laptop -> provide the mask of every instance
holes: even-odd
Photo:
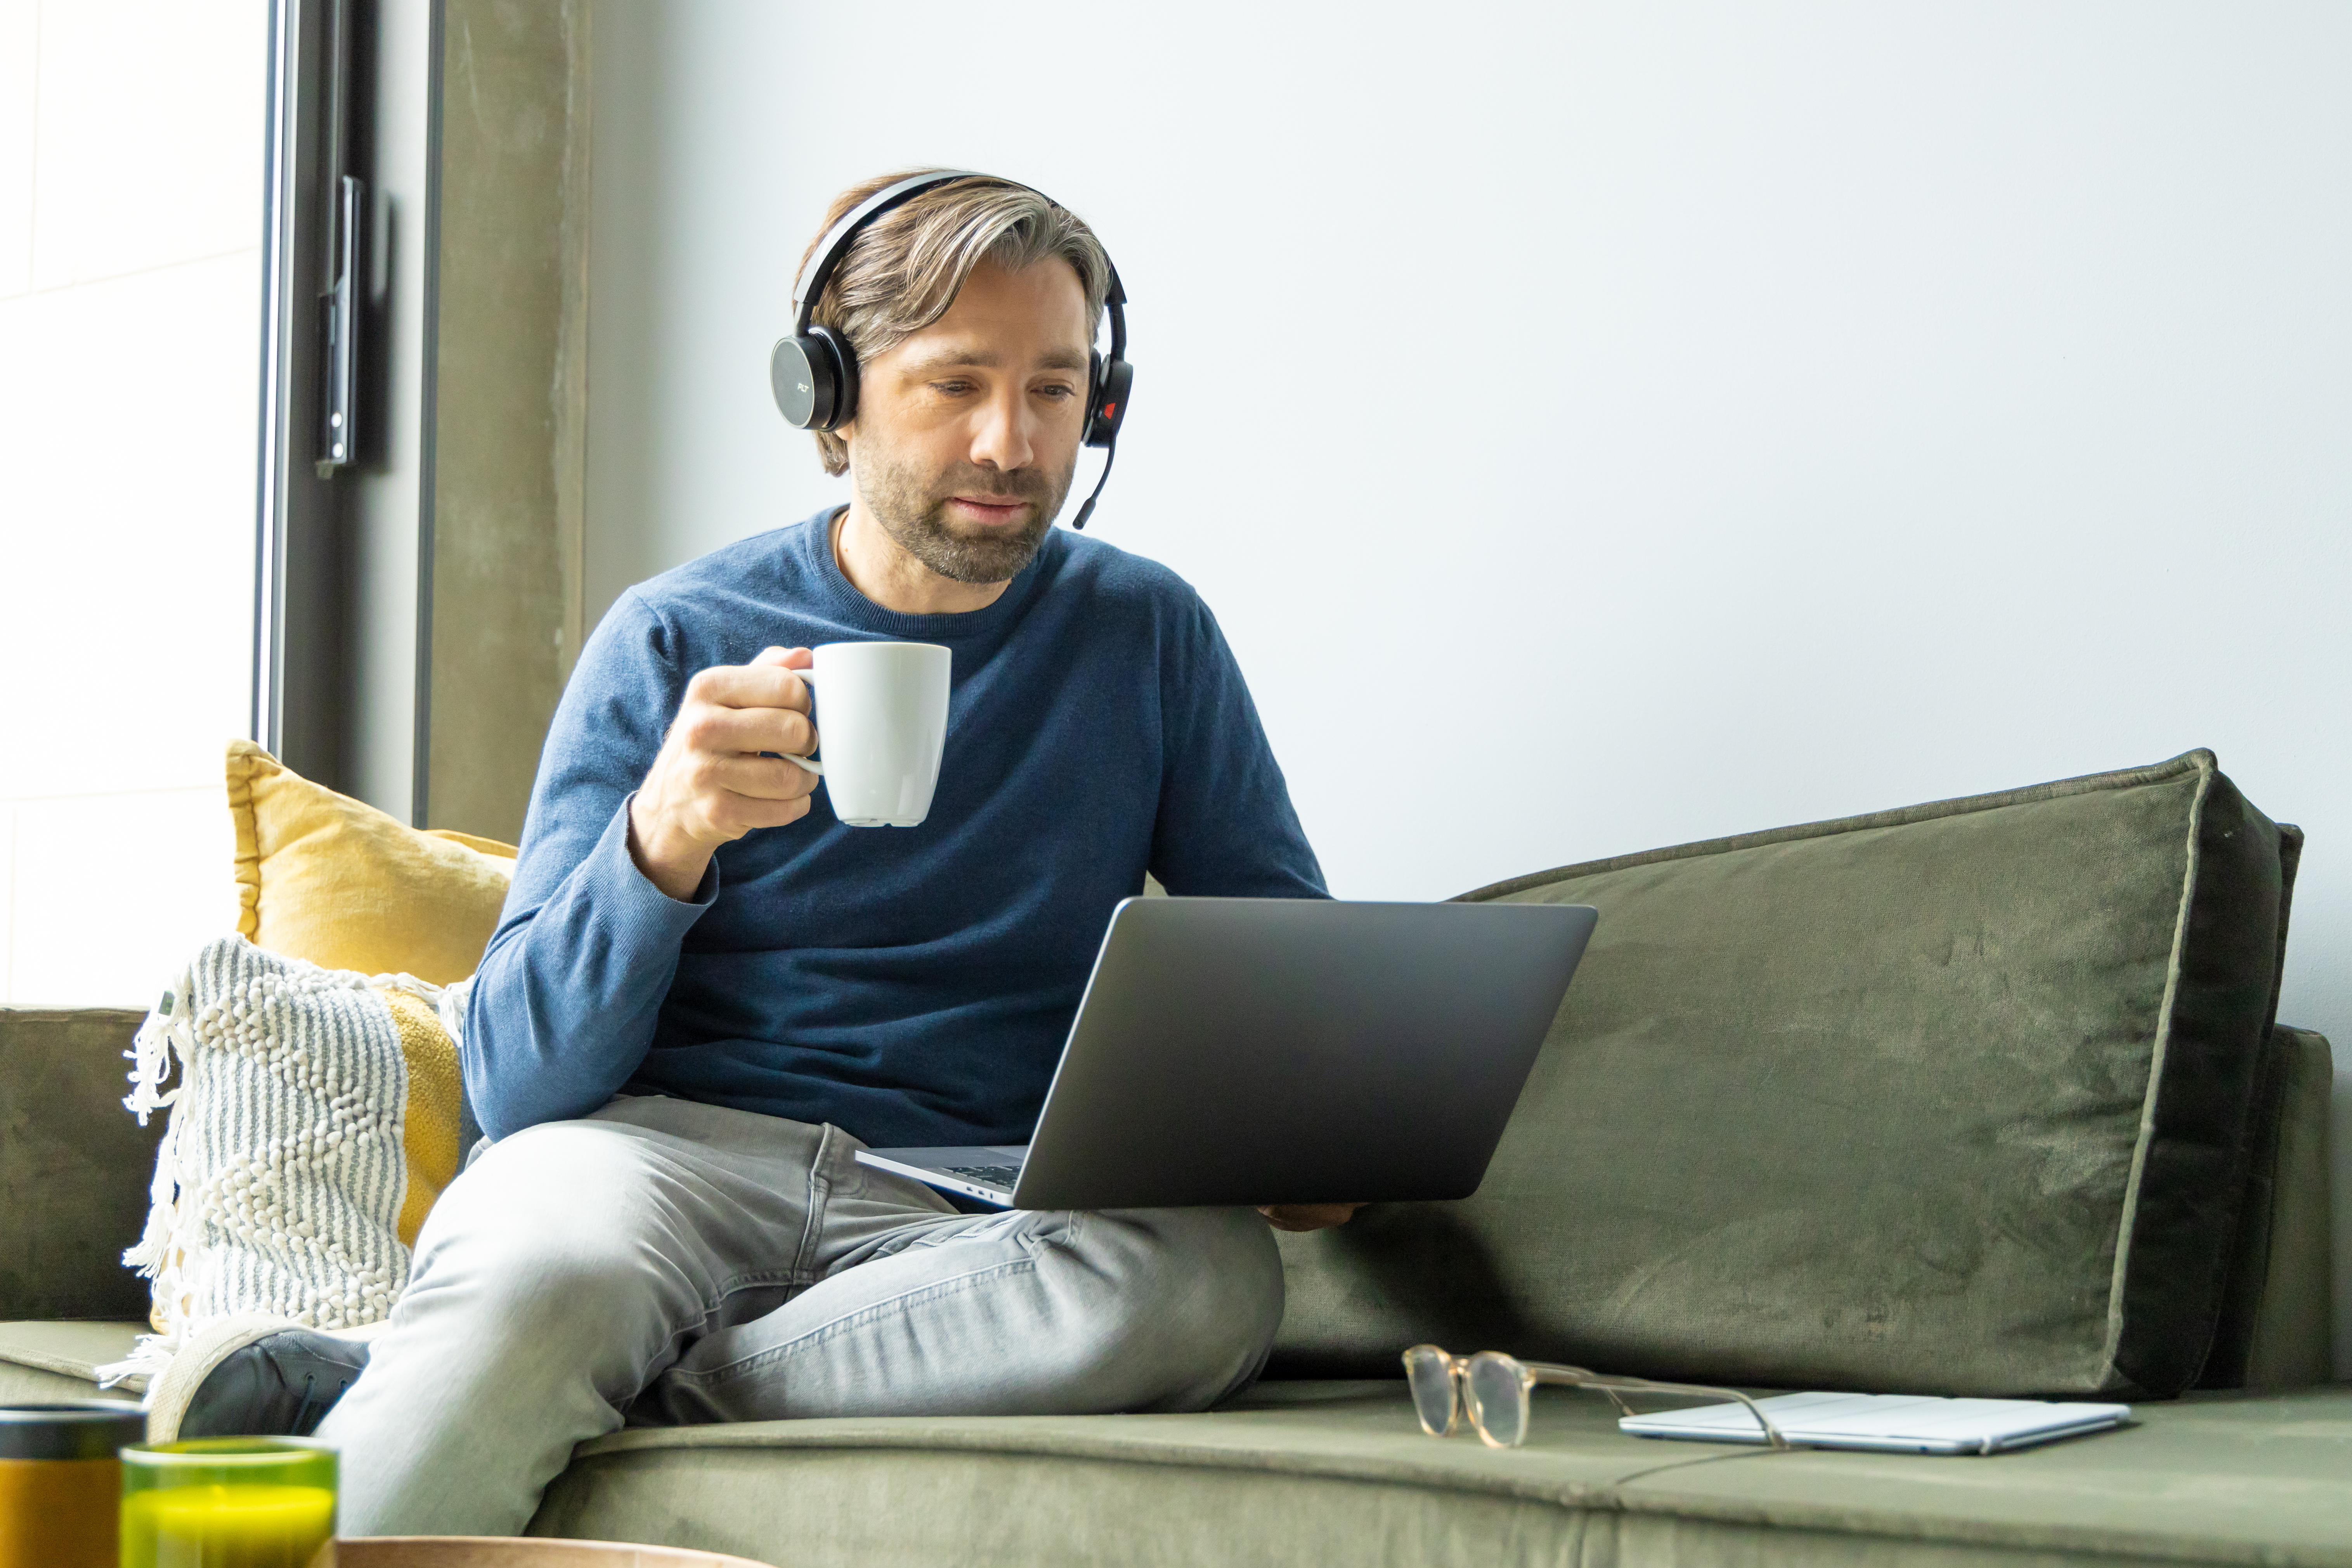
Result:
[[[1467,1197],[1479,1184],[1599,917],[1590,906],[1179,898],[1126,899],[1115,910],[1029,1144],[863,1150],[859,1162],[988,1205],[1027,1210],[1443,1200]]]
[[[2010,1451],[2121,1426],[2131,1418],[2131,1406],[2114,1404],[1807,1392],[1759,1399],[1756,1403],[1790,1443],[1811,1447],[1938,1455],[1988,1454]],[[1622,1418],[1620,1429],[1635,1436],[1717,1442],[1764,1443],[1764,1436],[1745,1405],[1723,1404]]]

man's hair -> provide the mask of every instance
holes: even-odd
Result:
[[[1027,187],[989,176],[975,174],[925,190],[868,224],[853,240],[826,285],[811,320],[845,337],[864,365],[940,319],[950,309],[975,266],[984,259],[1013,272],[1056,256],[1074,268],[1087,303],[1089,343],[1099,323],[1111,270],[1107,255],[1090,228],[1076,216]],[[929,170],[911,170],[877,176],[844,191],[835,199],[803,258],[797,279],[811,265],[818,244],[842,216],[876,192]],[[847,467],[846,445],[833,432],[815,431],[814,436],[826,473],[839,476]]]

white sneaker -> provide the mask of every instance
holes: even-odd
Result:
[[[309,1436],[367,1365],[368,1344],[380,1324],[357,1331],[330,1332],[300,1325],[282,1317],[262,1313],[239,1313],[225,1318],[190,1337],[149,1390],[147,1439],[152,1445],[197,1437],[233,1436]]]

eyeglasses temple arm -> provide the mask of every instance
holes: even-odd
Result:
[[[1621,1392],[1656,1393],[1727,1398],[1742,1405],[1758,1422],[1770,1447],[1787,1451],[1794,1447],[1753,1399],[1736,1390],[1714,1386],[1667,1383],[1633,1377],[1605,1378],[1581,1368],[1549,1363],[1524,1363],[1537,1382],[1565,1384],[1601,1392],[1624,1416],[1638,1415],[1620,1395]]]
[[[1622,1398],[1615,1384],[1630,1380],[1606,1379],[1585,1369],[1553,1363],[1523,1363],[1535,1382],[1554,1384],[1601,1392],[1623,1416],[1632,1416],[1639,1414]]]

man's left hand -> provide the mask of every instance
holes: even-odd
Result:
[[[1346,1224],[1363,1205],[1360,1204],[1262,1205],[1257,1210],[1275,1228],[1293,1232],[1310,1232]]]

